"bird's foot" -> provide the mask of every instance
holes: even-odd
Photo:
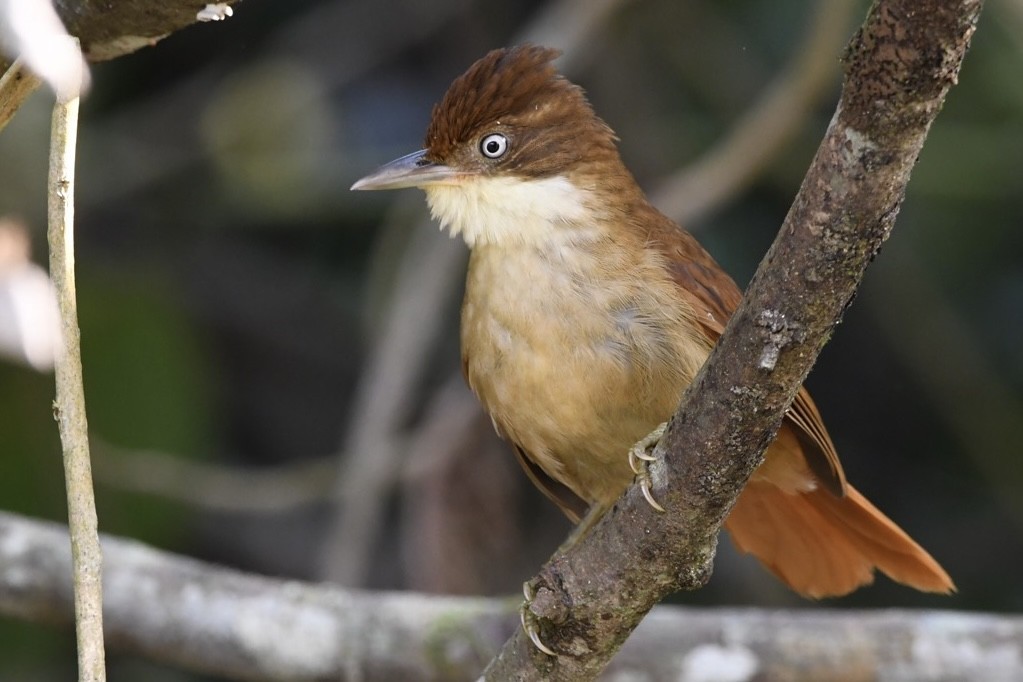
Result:
[[[520,619],[523,630],[538,650],[552,657],[556,657],[557,653],[547,646],[540,637],[540,630],[538,620],[530,608],[534,595],[532,584],[528,581],[523,584],[523,592],[525,600],[520,608]]]
[[[667,426],[666,422],[661,424],[645,437],[632,446],[628,454],[629,465],[639,482],[644,498],[657,511],[664,512],[665,510],[654,497],[651,491],[652,481],[648,468],[649,462],[656,461],[656,457],[653,456],[652,451],[663,436]]]

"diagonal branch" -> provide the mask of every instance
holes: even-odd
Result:
[[[755,276],[721,340],[686,394],[657,452],[664,456],[652,469],[655,495],[670,512],[658,516],[633,486],[584,541],[545,564],[533,582],[536,598],[530,607],[544,626],[543,641],[562,655],[549,658],[535,649],[521,631],[512,637],[484,673],[488,680],[582,680],[596,677],[654,604],[675,590],[699,588],[708,580],[720,525],[762,457],[795,394],[856,291],[866,267],[891,231],[910,175],[928,131],[957,75],[982,6],[981,0],[878,0],[845,52],[845,81],[838,109],[779,234]]]
[[[4,128],[27,98],[42,82],[29,71],[21,61],[15,61],[0,76],[0,131]],[[4,66],[2,56],[0,56],[0,67]]]

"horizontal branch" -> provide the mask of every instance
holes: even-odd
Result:
[[[331,586],[272,579],[229,570],[109,536],[102,538],[106,570],[104,592],[105,627],[110,648],[140,652],[156,661],[237,680],[320,680],[399,679],[408,681],[473,679],[518,623],[514,602],[504,599],[460,598],[414,594],[355,592]],[[748,671],[735,679],[831,680],[892,679],[1011,679],[1023,658],[1023,617],[948,612],[803,610],[783,611],[658,607],[651,613],[608,668],[624,678],[650,680],[708,679],[706,669]],[[66,527],[0,512],[0,613],[31,621],[70,625],[73,611],[70,589],[70,555]]]

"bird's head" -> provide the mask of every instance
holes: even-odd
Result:
[[[389,189],[416,187],[425,189],[432,214],[454,234],[461,234],[470,246],[485,244],[532,243],[592,225],[594,213],[601,211],[600,193],[609,178],[630,190],[635,185],[620,161],[613,131],[595,115],[582,90],[558,74],[551,62],[560,54],[557,50],[527,45],[489,52],[454,81],[439,104],[435,105],[425,139],[425,148],[387,164],[355,183],[352,190]]]

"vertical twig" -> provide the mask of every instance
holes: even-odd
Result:
[[[56,395],[54,409],[63,449],[74,586],[74,598],[80,682],[102,682],[106,679],[102,619],[102,561],[92,480],[83,384],[74,274],[73,209],[74,170],[79,98],[74,96],[64,101],[59,96],[53,110],[48,188],[48,236],[51,276],[57,291],[63,344],[55,363]]]

